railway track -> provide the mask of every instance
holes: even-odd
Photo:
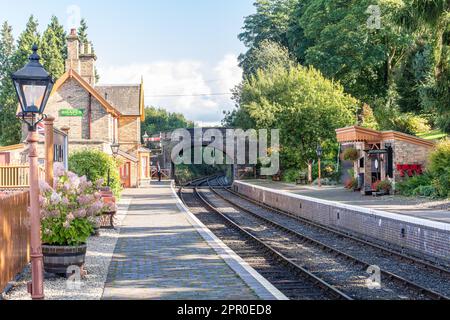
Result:
[[[201,206],[223,220],[227,226],[231,227],[267,253],[277,256],[277,261],[284,261],[284,265],[290,265],[291,269],[296,268],[308,276],[310,283],[323,285],[327,288],[332,288],[341,294],[342,299],[426,299],[447,300],[448,286],[442,280],[450,274],[446,269],[429,264],[423,261],[411,261],[411,257],[395,254],[389,250],[383,250],[375,245],[358,240],[344,234],[336,234],[327,229],[318,229],[318,226],[304,223],[300,220],[241,196],[224,187],[226,183],[222,177],[210,177],[197,184],[207,187],[195,187],[193,192],[197,200],[197,206]],[[368,277],[366,270],[373,265],[372,261],[381,262],[380,275],[382,279],[382,286],[380,290],[369,290],[364,282]],[[370,259],[370,263],[359,256],[358,251],[364,251],[370,250],[377,252],[376,259]],[[430,286],[425,283],[427,281],[416,273],[410,274],[414,271],[421,271],[422,276],[425,271],[432,272]],[[397,263],[403,266],[400,271],[389,267],[395,257]],[[306,227],[316,232],[304,232]],[[438,291],[429,287],[438,287]],[[345,245],[343,241],[351,242]],[[279,288],[282,293],[284,288]],[[213,188],[211,184],[218,186]]]
[[[436,298],[447,298],[450,293],[450,269],[444,266],[431,263],[382,246],[340,231],[313,222],[280,210],[271,207],[242,195],[225,186],[219,179],[220,189],[215,189],[216,193],[226,192],[226,195],[222,194],[220,196],[232,205],[240,206],[243,210],[247,210],[253,213],[257,210],[264,216],[269,216],[274,220],[280,224],[294,226],[294,230],[307,231],[309,236],[321,239],[328,239],[331,246],[344,248],[354,254],[362,252],[367,256],[371,256],[371,264],[377,264],[389,268],[393,266],[399,269],[402,275],[407,278],[416,276],[419,273],[426,274],[426,279],[418,279],[423,281],[423,286],[436,287],[436,291],[441,291],[440,297],[437,294]]]
[[[444,268],[389,250],[331,229],[298,219],[277,210],[248,199],[226,188],[211,190],[215,195],[232,206],[279,230],[292,234],[301,242],[310,244],[341,257],[350,260],[364,268],[374,265],[380,266],[382,278],[414,291],[429,299],[447,300],[450,292],[450,271]]]
[[[179,193],[180,198],[203,223],[233,250],[256,270],[290,299],[303,300],[352,300],[352,298],[342,292],[300,266],[270,246],[243,229],[227,217],[211,206],[207,202],[198,190],[199,187],[208,182],[199,180],[193,184],[189,184],[188,188],[184,187],[180,188]]]

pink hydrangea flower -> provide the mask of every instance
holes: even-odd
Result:
[[[54,176],[58,178],[65,175],[66,171],[64,165],[61,163],[58,162],[54,164]]]
[[[52,190],[51,186],[45,181],[43,180],[39,180],[39,187],[41,192],[44,193],[45,193]]]
[[[50,199],[51,203],[56,205],[60,203],[62,199],[61,200],[61,196],[56,192],[53,192]]]

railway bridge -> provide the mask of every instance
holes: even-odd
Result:
[[[184,163],[189,162],[193,164],[223,164],[231,167],[232,175],[232,179],[238,179],[246,174],[256,174],[255,170],[257,161],[257,152],[249,152],[253,143],[254,151],[259,144],[254,131],[233,130],[224,128],[214,127],[206,127],[204,128],[178,129],[174,131],[161,133],[159,139],[161,151],[157,159],[164,170],[169,173],[171,179],[176,179],[176,165],[181,161]]]

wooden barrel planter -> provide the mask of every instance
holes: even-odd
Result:
[[[45,272],[59,275],[63,276],[67,276],[68,268],[72,266],[78,266],[82,271],[85,263],[85,258],[87,250],[87,245],[75,246],[53,246],[43,245],[42,250],[44,258],[44,266]]]

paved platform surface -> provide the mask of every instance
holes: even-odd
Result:
[[[281,182],[275,182],[268,180],[245,180],[244,182],[251,184],[302,195],[310,197],[343,203],[345,204],[359,206],[372,209],[385,211],[435,221],[450,223],[450,201],[431,201],[421,198],[414,199],[400,196],[388,196],[375,198],[371,196],[364,196],[357,192],[352,192],[342,187],[333,187],[325,186],[321,189],[313,186],[300,186],[293,184]]]
[[[128,214],[124,221],[111,263],[103,296],[104,300],[141,300],[145,299],[166,300],[228,300],[232,299],[241,300],[259,299],[254,292],[225,262],[204,240],[189,221],[187,217],[180,209],[171,189],[167,182],[144,189],[127,190],[123,196],[132,198]]]

